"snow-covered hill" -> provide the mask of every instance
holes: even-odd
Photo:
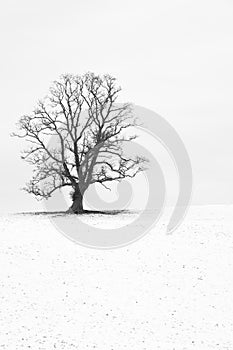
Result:
[[[56,230],[50,221],[48,215],[9,215],[0,217],[0,263],[1,269],[0,292],[1,303],[0,312],[0,349],[16,350],[21,349],[43,350],[62,349],[73,350],[77,349],[120,350],[125,349],[144,350],[182,350],[233,349],[233,301],[232,297],[233,283],[233,206],[211,206],[209,207],[192,207],[180,228],[171,235],[165,235],[165,226],[168,215],[164,215],[156,227],[147,235],[135,243],[124,248],[103,251],[86,248],[73,243]],[[127,219],[119,216],[97,216],[84,219],[95,225],[110,227]]]

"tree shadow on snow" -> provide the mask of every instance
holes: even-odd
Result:
[[[123,209],[121,210],[84,210],[84,212],[79,214],[76,214],[65,211],[53,211],[49,212],[43,211],[45,212],[40,211],[36,212],[26,212],[16,213],[15,215],[35,216],[51,216],[49,215],[56,216],[74,216],[93,215],[110,215],[108,216],[123,214],[127,214],[136,212],[133,210],[129,210]]]

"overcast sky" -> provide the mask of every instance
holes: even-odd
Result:
[[[71,1],[49,0],[43,1],[15,0],[2,2],[0,12],[1,58],[1,131],[0,146],[1,166],[0,191],[1,198],[0,211],[18,211],[39,209],[38,203],[28,195],[19,190],[30,177],[31,168],[19,159],[19,150],[24,148],[23,142],[8,137],[14,129],[14,125],[22,114],[30,113],[38,99],[45,95],[51,82],[63,73],[82,73],[88,71],[99,73],[111,73],[117,78],[123,89],[121,99],[152,109],[168,120],[181,136],[189,152],[193,167],[194,179],[193,204],[233,203],[233,64],[233,40],[233,2],[229,0],[192,0],[135,1],[123,0],[113,2],[108,0],[92,1]]]

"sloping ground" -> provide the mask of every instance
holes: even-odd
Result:
[[[147,350],[182,350],[233,349],[233,297],[233,237],[232,206],[221,206],[217,207],[192,207],[183,225],[170,236],[165,234],[165,225],[168,219],[168,213],[163,217],[153,231],[137,242],[122,249],[101,251],[85,248],[71,242],[55,229],[49,219],[49,215],[12,215],[0,217],[0,264],[1,268],[0,291],[0,349],[27,349],[40,350],[65,349],[72,350],[79,349],[120,350],[124,349]],[[136,214],[118,213],[114,215],[98,215],[86,216],[82,218],[92,225],[111,227],[132,221]],[[67,220],[75,220],[72,215]]]

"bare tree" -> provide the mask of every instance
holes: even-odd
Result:
[[[144,164],[146,160],[142,157],[127,157],[124,153],[123,144],[136,138],[136,135],[129,133],[131,127],[136,125],[131,105],[127,103],[121,104],[116,102],[121,88],[116,85],[116,79],[109,75],[100,76],[93,73],[87,73],[81,76],[64,75],[58,80],[54,82],[48,95],[43,100],[39,102],[32,114],[23,116],[18,123],[18,132],[12,135],[26,139],[31,147],[23,152],[22,158],[34,166],[33,177],[24,189],[38,198],[49,198],[55,190],[69,185],[73,190],[72,198],[73,202],[69,211],[75,213],[83,213],[83,197],[88,186],[94,183],[99,183],[105,187],[108,182],[134,176],[144,169]],[[47,142],[52,139],[57,142]]]

